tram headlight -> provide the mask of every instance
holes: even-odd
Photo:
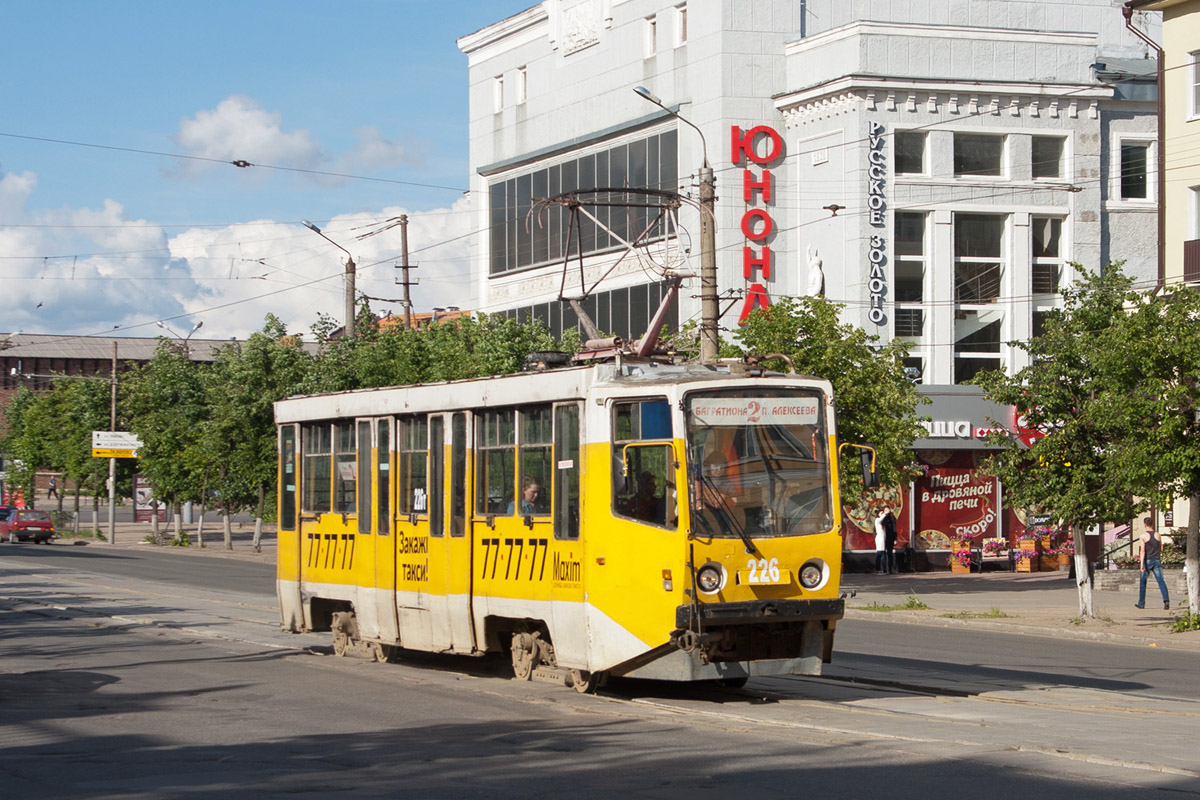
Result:
[[[807,562],[801,569],[799,573],[800,584],[806,589],[813,590],[820,586],[824,579],[824,571],[821,564],[814,562]]]
[[[702,593],[707,594],[713,594],[720,590],[724,582],[724,571],[719,564],[709,563],[702,566],[696,573],[696,581],[698,590]]]

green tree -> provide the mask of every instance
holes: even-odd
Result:
[[[276,317],[269,315],[262,330],[251,335],[246,342],[233,344],[220,350],[206,386],[206,401],[211,413],[205,425],[201,442],[209,485],[219,493],[225,526],[225,547],[232,547],[229,514],[241,508],[253,507],[255,516],[254,546],[258,550],[264,517],[274,517],[275,494],[276,437],[273,410],[274,402],[297,392],[313,366],[313,359],[301,348],[285,344],[286,328]]]
[[[926,432],[918,423],[916,409],[921,400],[913,383],[905,377],[903,363],[908,346],[898,341],[885,343],[856,326],[837,320],[843,306],[817,298],[781,299],[768,308],[752,313],[737,337],[741,347],[727,346],[722,354],[731,356],[783,354],[790,359],[797,373],[827,379],[833,385],[839,442],[872,445],[876,451],[876,466],[882,483],[893,485],[909,478],[912,461],[911,444]],[[858,483],[851,470],[842,471],[847,492]],[[767,359],[765,364],[774,369],[787,369],[782,358]]]
[[[1063,307],[1050,313],[1041,336],[1014,344],[1029,354],[1031,364],[1011,376],[997,370],[978,378],[990,400],[1021,409],[1028,429],[1045,434],[1027,448],[1009,437],[992,437],[1003,448],[986,467],[1003,481],[1009,503],[1046,512],[1072,531],[1081,616],[1095,618],[1084,545],[1085,531],[1097,524],[1128,521],[1146,501],[1138,498],[1155,489],[1148,475],[1140,475],[1125,452],[1134,437],[1143,436],[1142,420],[1128,413],[1127,401],[1145,389],[1129,362],[1130,318],[1125,310],[1140,301],[1118,263],[1097,274],[1083,270],[1076,284],[1062,292]]]
[[[203,427],[213,416],[205,388],[209,366],[191,360],[183,345],[161,337],[155,356],[123,380],[125,386],[124,407],[131,416],[130,429],[143,441],[138,453],[138,470],[151,483],[156,500],[171,508],[178,537],[181,503],[201,500],[202,477],[205,463],[200,441]],[[157,533],[157,513],[153,521]]]
[[[1117,477],[1132,491],[1165,506],[1171,497],[1188,497],[1190,509],[1186,537],[1186,556],[1189,611],[1200,615],[1200,559],[1198,553],[1200,518],[1200,344],[1200,293],[1184,285],[1164,291],[1143,293],[1127,308],[1126,333],[1122,347],[1104,355],[1104,366],[1121,388],[1102,397],[1106,416],[1131,421],[1126,438],[1112,442],[1110,451]]]

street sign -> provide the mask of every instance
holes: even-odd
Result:
[[[134,434],[126,432],[92,431],[92,456],[104,458],[137,458],[137,449],[142,446],[142,441]]]

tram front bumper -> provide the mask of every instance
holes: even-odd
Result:
[[[844,616],[845,602],[840,598],[830,599],[796,600],[771,600],[725,603],[704,603],[678,606],[676,612],[676,627],[681,630],[695,629],[698,621],[701,628],[711,625],[721,626],[816,621],[834,622]]]

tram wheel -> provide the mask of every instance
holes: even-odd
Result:
[[[511,652],[514,675],[517,680],[531,680],[533,670],[537,663],[537,644],[534,636],[529,633],[514,633],[511,639]]]
[[[570,669],[570,676],[572,685],[576,691],[582,694],[594,694],[600,685],[600,674],[577,669]]]
[[[749,678],[744,676],[742,677],[732,677],[719,679],[719,683],[724,687],[737,689],[745,686]]]
[[[356,631],[352,612],[337,612],[332,615],[332,622],[331,626],[333,637],[333,645],[335,656],[344,657],[354,648],[353,635]]]

